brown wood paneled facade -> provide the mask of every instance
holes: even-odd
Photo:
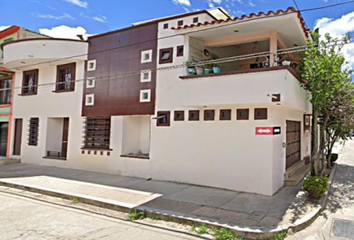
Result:
[[[82,115],[90,117],[103,116],[126,115],[139,115],[154,114],[155,107],[156,71],[151,71],[151,82],[140,82],[141,77],[140,74],[134,74],[123,76],[121,75],[130,72],[139,72],[142,70],[157,68],[157,22],[150,24],[146,24],[136,27],[119,30],[114,32],[89,38],[89,53],[88,60],[96,60],[96,70],[92,71],[85,71],[85,77],[95,77],[95,88],[87,88],[85,83],[84,88]],[[140,90],[151,89],[151,102],[140,102]],[[152,62],[146,63],[141,63],[141,51],[152,50]],[[95,100],[93,106],[85,106],[85,94],[94,94]],[[105,78],[110,75],[109,79]],[[112,50],[106,51],[108,49]]]

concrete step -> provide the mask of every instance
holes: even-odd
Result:
[[[308,165],[304,165],[295,172],[288,178],[285,178],[284,183],[285,186],[297,186],[302,179],[309,173],[311,169],[311,165],[309,163]]]
[[[289,178],[297,171],[302,167],[305,165],[305,161],[304,160],[300,160],[302,161],[299,161],[287,169],[285,175],[285,179]]]
[[[0,159],[0,166],[6,165],[17,164],[21,162],[20,159]]]

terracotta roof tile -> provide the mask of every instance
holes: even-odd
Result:
[[[248,15],[243,15],[240,17],[236,17],[232,19],[220,20],[194,24],[181,26],[179,27],[174,27],[171,29],[175,30],[179,30],[197,27],[211,25],[223,23],[240,21],[243,20],[247,19],[251,19],[255,17],[264,17],[272,15],[280,15],[292,13],[297,13],[297,15],[300,21],[303,30],[306,36],[308,37],[308,29],[306,29],[304,20],[301,15],[299,11],[296,10],[292,7],[288,7],[285,11],[281,9],[275,12],[271,10],[266,13],[264,12],[259,12],[258,14],[254,13],[252,13]]]

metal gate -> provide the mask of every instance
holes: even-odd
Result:
[[[296,163],[301,160],[301,122],[295,121],[286,121],[286,144],[287,142],[286,151],[286,169],[287,169]]]

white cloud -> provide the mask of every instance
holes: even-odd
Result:
[[[71,20],[75,20],[75,18],[70,15],[65,13],[59,16],[57,16],[49,14],[44,14],[34,13],[31,15],[33,15],[38,18],[47,19],[60,20],[67,19]]]
[[[78,39],[77,35],[83,35],[85,39],[88,37],[92,35],[93,34],[88,34],[85,28],[79,26],[75,28],[76,27],[70,27],[68,26],[62,25],[50,29],[46,29],[46,28],[39,29],[39,32],[48,36],[56,38]]]
[[[79,0],[62,0],[72,4],[83,8],[87,8],[88,6],[88,2],[83,1]]]
[[[91,18],[94,20],[102,23],[103,23],[107,22],[107,18],[104,16],[96,16]]]
[[[222,0],[213,0],[213,2],[220,5],[222,2]]]
[[[317,20],[315,25],[315,29],[319,27],[319,32],[322,37],[327,33],[328,33],[333,37],[341,38],[350,33],[354,31],[354,12],[351,12],[337,19],[333,19],[325,17],[322,18]],[[343,49],[343,53],[346,59],[351,67],[354,68],[354,44],[346,44]]]
[[[249,1],[249,5],[252,7],[256,7],[256,4],[252,3],[254,2]]]
[[[207,5],[211,8],[214,8],[216,6],[212,3],[210,3]]]
[[[0,31],[2,31],[12,26],[0,26]]]
[[[191,4],[190,0],[172,0],[173,3],[177,5],[180,4],[178,5],[182,5],[190,7],[191,5]]]

